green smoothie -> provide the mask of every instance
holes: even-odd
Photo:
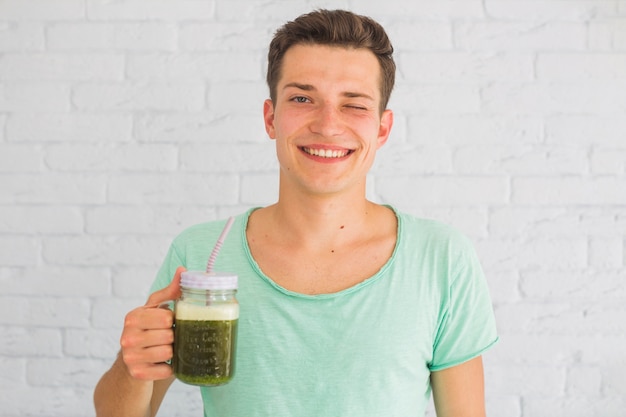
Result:
[[[176,316],[174,332],[174,355],[172,361],[173,371],[177,378],[183,382],[194,385],[209,386],[221,385],[229,382],[233,375],[235,368],[235,362],[238,316],[238,305],[231,306],[209,307],[179,303],[176,308]]]

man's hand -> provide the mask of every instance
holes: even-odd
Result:
[[[120,340],[122,358],[129,374],[134,378],[142,380],[160,380],[172,376],[172,367],[165,362],[171,359],[173,355],[172,344],[174,340],[173,326],[174,316],[172,311],[167,308],[159,307],[162,303],[180,298],[180,281],[181,273],[185,271],[185,267],[178,267],[173,280],[168,286],[151,294],[144,306],[136,308],[126,315],[124,326]]]

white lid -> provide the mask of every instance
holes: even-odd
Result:
[[[238,289],[238,277],[235,273],[221,272],[213,272],[209,273],[202,271],[184,271],[181,276],[181,287],[198,289],[221,290]]]

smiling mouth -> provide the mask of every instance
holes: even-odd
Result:
[[[321,149],[316,149],[305,147],[300,147],[304,152],[310,155],[319,157],[324,158],[342,158],[352,153],[354,151],[346,149],[341,150]]]

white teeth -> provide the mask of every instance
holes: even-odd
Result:
[[[304,147],[303,150],[308,154],[325,158],[340,158],[345,156],[350,152],[347,150],[341,150],[319,149],[315,149]]]

